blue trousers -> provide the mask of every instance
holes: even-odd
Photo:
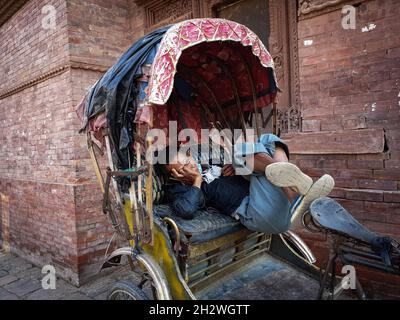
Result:
[[[272,234],[278,234],[287,231],[290,227],[291,214],[290,211],[290,203],[281,188],[275,186],[269,182],[264,174],[256,173],[251,170],[247,169],[249,174],[250,188],[249,196],[245,197],[239,207],[235,212],[244,226],[251,230]],[[247,157],[259,153],[264,153],[272,157],[275,155],[276,141],[286,146],[284,142],[277,136],[270,134],[263,134],[256,143],[246,143],[236,144],[234,150],[233,165],[236,169],[240,169],[246,171],[245,164],[243,157]]]

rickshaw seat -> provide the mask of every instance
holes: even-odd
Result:
[[[345,209],[336,201],[327,197],[316,199],[310,206],[310,212],[314,220],[324,228],[338,232],[367,243],[371,243],[371,241],[377,237],[377,235],[362,225]]]
[[[165,204],[159,204],[154,207],[154,213],[161,218],[168,217],[172,218],[176,223],[181,232],[188,238],[191,243],[201,243],[212,240],[230,233],[232,233],[244,228],[238,221],[229,216],[220,213],[214,209],[210,208],[206,210],[197,211],[193,219],[187,220],[176,215],[169,205]]]

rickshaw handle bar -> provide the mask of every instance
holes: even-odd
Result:
[[[113,177],[136,177],[148,171],[148,167],[146,166],[142,166],[137,169],[126,171],[113,171],[108,167],[106,171],[107,175],[105,184],[104,188],[103,203],[103,213],[106,214],[108,213],[109,192],[109,188],[112,176]]]

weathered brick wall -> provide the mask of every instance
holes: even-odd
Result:
[[[113,65],[119,58],[132,44],[135,38],[140,37],[144,30],[137,30],[142,19],[135,19],[140,12],[133,3],[124,0],[106,1],[97,0],[83,1],[70,0],[67,5],[68,11],[68,28],[70,43],[70,57],[72,65],[78,66],[71,71],[72,104],[77,105],[90,87],[102,76],[103,72]],[[79,273],[80,279],[84,281],[99,270],[99,263],[104,262],[104,255],[111,239],[113,230],[110,223],[102,213],[102,195],[89,158],[86,145],[86,137],[80,136],[75,146],[75,151],[79,161],[76,168],[77,177],[85,183],[77,187],[75,195],[76,207],[77,244]],[[132,27],[137,31],[131,32]],[[79,14],[85,11],[85,15]]]
[[[75,169],[77,162],[75,158],[76,122],[71,97],[70,72],[66,68],[62,73],[32,86],[27,86],[22,90],[0,100],[0,158],[1,228],[2,240],[15,252],[38,264],[51,264],[55,266],[59,274],[73,282],[78,283],[77,262],[74,189],[77,183]],[[68,63],[68,48],[66,22],[66,2],[61,0],[47,1],[34,0],[29,2],[0,28],[0,45],[1,65],[0,92],[3,93],[22,85]],[[56,29],[42,29],[43,14],[40,9],[47,4],[53,5],[56,10]]]
[[[98,271],[98,263],[102,259],[111,236],[110,225],[101,211],[101,193],[90,164],[84,136],[78,134],[79,125],[75,112],[75,107],[89,87],[100,78],[104,71],[113,64],[131,43],[132,35],[130,31],[131,17],[128,13],[127,1],[45,1],[33,0],[28,3],[0,28],[1,75],[0,95],[21,85],[28,84],[23,89],[0,99],[0,191],[1,195],[0,214],[1,240],[15,252],[40,265],[53,264],[61,276],[77,285]],[[56,26],[55,30],[42,28],[42,6],[51,4],[56,8]],[[31,86],[27,82],[37,79],[58,67],[67,66],[59,74],[48,76],[45,80]]]
[[[131,44],[132,35],[130,28],[129,1],[123,0],[103,1],[97,0],[86,0],[84,1],[72,0],[67,1],[68,17],[68,28],[70,55],[71,61],[77,62],[81,62],[86,65],[94,65],[108,67],[112,65]]]
[[[341,25],[342,14],[340,10],[302,21],[298,23],[299,37],[300,78],[303,124],[303,132],[320,133],[315,137],[323,150],[326,132],[345,132],[350,138],[350,144],[354,146],[354,154],[326,154],[294,155],[294,161],[313,177],[318,177],[325,173],[331,174],[336,179],[336,187],[333,195],[361,222],[374,231],[400,239],[400,109],[400,39],[397,35],[400,27],[400,7],[397,0],[373,0],[363,2],[356,10],[356,30],[344,30]],[[386,148],[379,153],[360,154],[362,150],[369,147],[369,141],[356,141],[355,133],[365,129],[385,129]],[[365,271],[361,274],[370,280],[369,287],[396,297],[400,296],[400,279]],[[321,263],[327,254],[327,244],[322,237],[303,232],[304,237],[318,255]],[[362,28],[373,23],[376,27],[366,32],[362,32]],[[312,45],[305,45],[304,40],[313,40]],[[307,144],[302,146],[307,151]]]
[[[68,60],[68,36],[66,30],[66,15],[67,13],[65,0],[32,0],[24,6],[9,20],[0,28],[0,55],[1,59],[0,70],[0,91],[14,87],[48,72],[57,67],[67,64]],[[56,25],[55,29],[46,29],[42,28],[42,20],[46,17],[47,13],[42,13],[42,8],[46,5],[50,5],[54,7],[56,11]]]

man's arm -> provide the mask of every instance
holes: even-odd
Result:
[[[195,213],[203,207],[204,207],[205,202],[202,190],[201,192],[202,176],[198,173],[196,173],[191,171],[185,170],[178,172],[174,168],[172,171],[172,176],[176,179],[186,183],[190,183],[192,185],[186,185],[183,191],[173,192],[173,199],[171,205],[172,208],[176,213],[179,216],[186,219],[192,219]]]

